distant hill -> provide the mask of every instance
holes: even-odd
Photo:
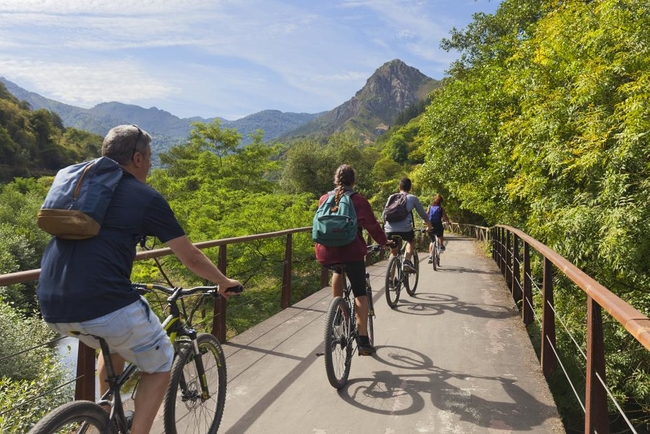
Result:
[[[245,144],[250,141],[248,135],[259,129],[264,130],[264,141],[287,140],[302,137],[326,137],[337,131],[353,131],[368,141],[372,141],[394,124],[399,114],[413,105],[421,103],[432,90],[439,86],[439,81],[429,78],[416,69],[407,65],[398,58],[382,65],[367,81],[364,87],[351,99],[328,112],[312,114],[302,113],[287,113],[276,110],[265,110],[231,122],[220,117],[223,127],[236,129],[242,136]],[[210,122],[218,118],[180,118],[166,111],[153,107],[146,109],[139,106],[113,102],[103,102],[89,109],[81,108],[55,101],[26,90],[7,80],[0,77],[9,92],[21,101],[26,101],[34,110],[44,108],[59,115],[65,127],[72,127],[103,136],[116,124],[136,124],[153,134],[153,154],[166,151],[170,147],[181,142],[189,136],[192,122]]]
[[[383,64],[367,81],[365,85],[353,98],[321,116],[302,126],[280,137],[280,139],[315,136],[325,137],[339,131],[352,131],[361,135],[364,139],[371,141],[384,132],[392,125],[400,113],[411,106],[424,100],[430,92],[440,85],[440,82],[424,75],[417,69],[407,65],[398,59]]]
[[[77,107],[46,98],[36,93],[26,90],[0,76],[0,82],[4,83],[8,91],[18,99],[27,102],[34,110],[43,108],[58,114],[66,127],[73,127],[103,136],[115,125],[124,124],[137,124],[152,134],[155,153],[161,152],[189,137],[192,122],[210,122],[218,118],[180,118],[166,111],[153,107],[146,109],[139,106],[113,102],[101,103],[89,109]],[[274,110],[265,110],[231,122],[220,117],[223,127],[236,129],[243,137],[243,143],[249,143],[248,135],[259,129],[264,130],[264,140],[271,140],[305,124],[323,114],[291,113]]]

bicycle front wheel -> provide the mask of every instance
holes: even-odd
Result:
[[[30,430],[28,434],[68,434],[72,433],[79,434],[102,434],[106,432],[109,424],[109,417],[107,412],[94,402],[88,401],[74,401],[63,405],[55,409],[42,419]]]
[[[387,303],[393,309],[396,307],[399,300],[402,282],[401,283],[400,269],[400,261],[398,257],[392,257],[389,262],[387,268],[385,284],[385,292]]]
[[[196,337],[203,369],[199,372],[200,366],[189,342],[181,346],[172,367],[170,383],[164,399],[164,420],[165,432],[169,434],[186,433],[204,433],[213,434],[217,432],[223,415],[226,395],[227,374],[224,353],[217,338],[207,333],[201,333]],[[208,394],[204,395],[201,386],[201,378],[205,378],[208,388]]]
[[[351,325],[350,310],[342,297],[335,297],[331,302],[328,310],[325,327],[325,349],[324,353],[326,373],[329,381],[332,386],[337,389],[341,389],[347,382],[350,370],[352,358],[352,350],[353,332],[350,326]]]
[[[407,281],[405,287],[407,293],[411,296],[415,295],[419,279],[419,259],[417,251],[414,251],[412,259],[412,262],[416,270],[416,273],[407,273]]]
[[[374,319],[374,307],[372,297],[372,291],[369,278],[366,276],[366,293],[368,305],[368,309],[367,330],[370,344],[374,346],[374,323],[373,325]]]

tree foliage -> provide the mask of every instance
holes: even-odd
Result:
[[[54,349],[42,344],[54,338],[55,334],[39,317],[23,318],[0,298],[0,359],[2,363],[0,367],[0,430],[4,433],[24,433],[38,420],[57,406],[67,401],[66,394],[71,392],[65,388],[58,389],[64,377],[64,371],[54,356]],[[22,408],[17,411],[11,409],[18,404],[28,402],[29,412]],[[50,389],[51,393],[42,394]]]
[[[427,160],[419,172],[423,180],[438,184],[453,195],[461,208],[484,217],[489,224],[500,223],[516,226],[539,239],[638,308],[645,310],[650,279],[650,205],[649,196],[650,66],[650,15],[645,0],[605,0],[562,2],[543,0],[505,0],[495,15],[478,15],[465,31],[454,31],[444,47],[461,51],[461,59],[453,65],[443,87],[435,92],[421,122],[421,135],[426,144]],[[607,330],[608,354],[626,355],[608,359],[608,371],[614,372],[615,390],[630,401],[643,403],[649,388],[647,380],[636,385],[624,380],[632,366],[648,366],[647,352],[632,351],[631,339],[621,339],[620,331]],[[577,296],[567,292],[567,299],[558,302],[558,309],[578,324],[584,324],[584,310],[570,300]]]
[[[35,177],[44,175],[53,174],[59,169],[65,166],[88,158],[97,156],[97,152],[101,146],[101,137],[73,129],[65,130],[61,118],[56,114],[44,109],[31,111],[26,103],[19,101],[8,92],[2,83],[0,83],[0,183],[8,182],[17,177]]]

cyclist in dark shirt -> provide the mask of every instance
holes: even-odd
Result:
[[[445,251],[446,249],[444,242],[444,230],[443,221],[449,224],[450,222],[445,210],[442,205],[444,199],[441,194],[437,194],[428,208],[427,213],[433,229],[428,233],[431,240],[429,247],[429,263],[433,263],[433,249],[434,235],[438,237],[441,251]]]
[[[158,318],[151,310],[146,300],[133,290],[130,279],[137,243],[145,236],[154,236],[166,243],[186,267],[201,277],[217,284],[222,295],[228,297],[227,289],[241,284],[237,281],[227,278],[201,251],[189,241],[166,200],[157,192],[144,183],[151,165],[151,136],[136,125],[121,125],[110,130],[103,141],[102,154],[118,162],[124,172],[111,200],[99,235],[83,240],[70,240],[53,237],[43,255],[37,294],[42,314],[49,326],[61,334],[76,333],[81,341],[93,348],[99,348],[98,341],[90,335],[100,336],[105,339],[114,353],[111,357],[118,373],[123,369],[125,359],[133,362],[143,371],[135,399],[135,411],[131,434],[148,433],[162,401],[168,382],[173,356],[173,348]],[[100,395],[107,389],[103,357],[99,357],[98,363]]]

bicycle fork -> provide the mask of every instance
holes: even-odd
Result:
[[[207,401],[211,396],[209,390],[202,358],[201,350],[198,343],[197,332],[193,329],[187,330],[190,339],[192,351],[191,361],[194,361],[195,367],[201,390],[200,397],[202,401]],[[181,376],[180,386],[181,384],[181,390],[187,391],[188,395],[190,391],[185,380],[184,376]],[[196,396],[187,396],[184,392],[183,396],[183,400],[192,399]]]

